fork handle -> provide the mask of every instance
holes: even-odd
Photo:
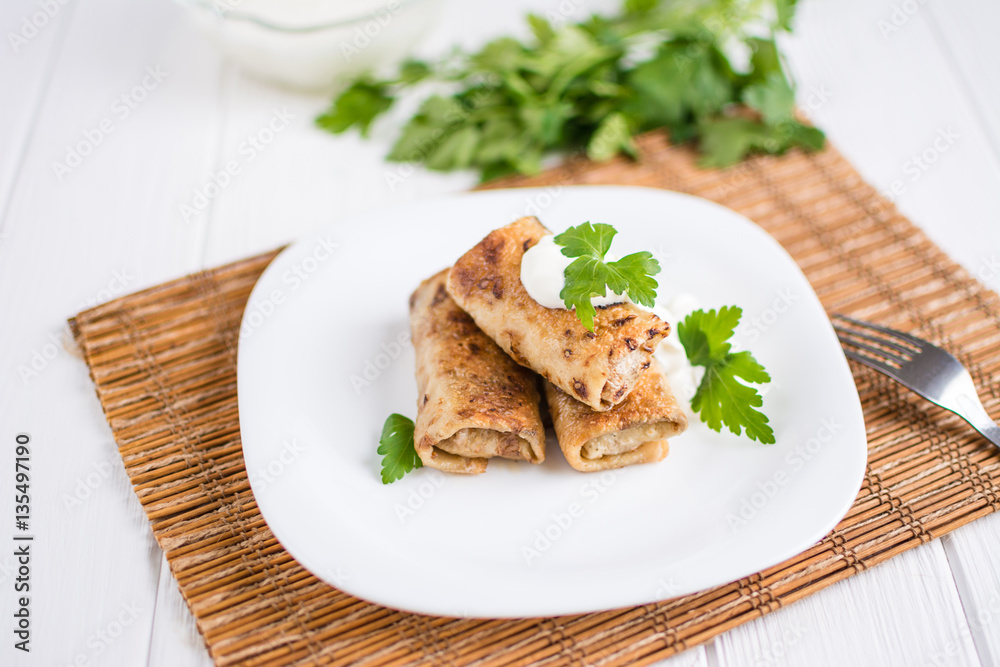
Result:
[[[954,411],[995,445],[1000,447],[1000,427],[989,415],[978,399],[962,394],[957,397],[960,409]]]
[[[1000,447],[1000,426],[991,420],[982,424],[970,423],[978,431],[995,445]]]

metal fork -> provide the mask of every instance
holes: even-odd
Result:
[[[986,412],[979,398],[971,376],[959,360],[941,348],[914,336],[881,326],[836,314],[832,322],[847,357],[879,371],[892,378],[931,402],[960,416],[995,445],[1000,446],[1000,428]]]

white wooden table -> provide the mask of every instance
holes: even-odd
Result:
[[[0,85],[0,523],[0,665],[207,665],[211,663],[124,472],[83,363],[61,347],[65,319],[87,306],[191,272],[265,250],[353,213],[473,186],[473,176],[415,174],[391,190],[386,184],[384,156],[393,130],[384,123],[370,142],[324,134],[311,126],[326,98],[293,94],[252,81],[217,55],[172,3],[125,0],[5,0],[0,7]],[[1000,284],[1000,3],[983,0],[803,0],[796,35],[786,44],[800,85],[801,103],[870,182],[892,194],[899,206],[951,255],[995,290]],[[1000,665],[1000,516],[991,516],[668,661],[669,665]],[[14,650],[13,474],[15,433],[32,437],[31,654]],[[556,8],[559,0],[451,1],[451,10],[427,42],[432,47],[459,41],[470,45],[515,28],[525,10]],[[179,211],[223,164],[240,159],[242,172],[191,220]],[[277,110],[293,119],[250,161],[240,144],[265,127]],[[88,134],[101,140],[68,174],[55,167]],[[32,32],[31,19],[47,5],[54,16]],[[578,2],[580,16],[604,0]]]

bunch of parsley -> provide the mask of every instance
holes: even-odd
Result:
[[[412,87],[424,87],[426,96],[416,115],[408,121],[388,157],[392,161],[421,163],[433,170],[477,169],[484,180],[509,173],[537,174],[546,153],[584,150],[592,160],[607,160],[621,153],[636,156],[635,133],[666,127],[673,142],[697,141],[704,166],[727,166],[754,152],[781,153],[794,146],[817,150],[824,144],[824,133],[796,119],[793,87],[783,68],[774,35],[789,30],[795,0],[626,0],[620,14],[592,17],[580,23],[557,25],[540,16],[527,17],[534,37],[526,43],[510,37],[494,40],[473,54],[456,52],[436,63],[412,60],[403,64],[394,78],[377,79],[367,76],[354,81],[317,120],[318,126],[337,134],[355,127],[365,136],[375,118],[388,111],[399,96]],[[729,55],[742,51],[747,62],[736,68]]]

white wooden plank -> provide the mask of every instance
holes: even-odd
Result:
[[[1000,256],[1000,187],[1000,165],[971,102],[966,98],[929,26],[929,17],[923,9],[913,14],[898,31],[883,37],[879,23],[891,19],[895,7],[904,4],[893,0],[815,0],[801,5],[796,34],[786,41],[790,64],[801,86],[803,104],[826,97],[826,101],[813,104],[812,117],[869,182],[895,200],[902,211],[928,232],[938,245],[994,289],[1000,289],[1000,272],[995,265]],[[983,69],[972,75],[979,81],[996,81],[996,69]],[[973,23],[980,19],[973,13],[963,20]]]
[[[656,667],[708,667],[712,664],[709,658],[709,651],[712,644],[711,642],[707,644],[698,646],[666,659],[655,663]]]
[[[161,562],[159,582],[156,602],[155,621],[149,651],[148,667],[175,667],[179,665],[186,667],[211,667],[212,663],[202,637],[196,627],[195,620],[181,594],[177,584],[161,552]]]
[[[953,0],[946,3],[928,3],[921,8],[929,18],[928,22],[939,41],[952,69],[967,95],[971,98],[992,145],[995,156],[1000,154],[1000,42],[996,39],[995,30],[1000,23],[1000,4],[981,0]],[[964,605],[969,630],[984,664],[1000,664],[1000,536],[1000,516],[993,515],[974,522],[945,537],[943,543]]]
[[[1000,665],[1000,515],[994,514],[967,525],[944,537],[943,543],[962,601],[967,620],[968,633],[972,637],[984,665]]]
[[[388,150],[388,140],[368,142],[353,134],[332,136],[315,128],[313,120],[329,101],[326,97],[297,95],[257,82],[234,70],[226,77],[226,130],[217,160],[210,173],[201,173],[188,185],[189,203],[195,202],[196,190],[212,192],[212,173],[219,174],[227,168],[236,175],[211,201],[211,217],[205,262],[212,265],[264,250],[329,226],[334,221],[367,210],[438,193],[466,190],[476,182],[472,174],[437,175],[418,170],[395,181],[401,167],[384,163],[383,156]]]
[[[0,650],[0,664],[143,664],[147,658],[161,556],[115,451],[84,365],[59,346],[65,318],[91,304],[195,269],[198,256],[198,230],[175,225],[168,212],[171,196],[186,173],[197,170],[214,126],[217,75],[214,54],[175,40],[175,8],[167,3],[148,5],[119,0],[75,0],[71,26],[55,63],[52,80],[3,223],[9,236],[0,247],[0,305],[6,326],[0,327],[0,435],[7,453],[16,432],[29,432],[33,439],[32,525],[35,532],[31,608],[34,614],[32,653],[15,652],[8,641]],[[79,165],[60,179],[51,166],[72,150],[88,151]],[[159,66],[168,76],[152,90],[132,92],[146,80],[151,88],[155,81],[146,70]],[[127,115],[116,106],[122,95],[145,96]],[[0,614],[11,619],[13,596],[0,595]],[[7,554],[13,527],[5,519],[0,534]],[[86,140],[96,144],[91,151],[78,146]],[[4,462],[5,478],[13,462]]]
[[[984,0],[949,0],[948,2],[922,3],[919,11],[926,12],[928,18],[927,22],[940,43],[957,80],[962,84],[967,95],[972,99],[980,120],[990,138],[995,155],[1000,156],[1000,62],[1000,42],[996,38],[996,30],[1000,23],[1000,3]]]
[[[732,630],[715,641],[720,666],[759,667],[777,667],[785,665],[807,665],[817,667],[850,665],[854,666],[909,667],[915,665],[981,665],[970,637],[940,542],[934,542],[898,556],[887,562],[760,619]]]
[[[17,170],[24,155],[44,92],[50,79],[51,68],[70,22],[73,9],[73,4],[46,3],[46,10],[31,0],[15,0],[0,4],[0,24],[3,28],[3,42],[0,46],[0,79],[8,92],[0,109],[0,179],[0,216],[5,209],[16,178]]]

